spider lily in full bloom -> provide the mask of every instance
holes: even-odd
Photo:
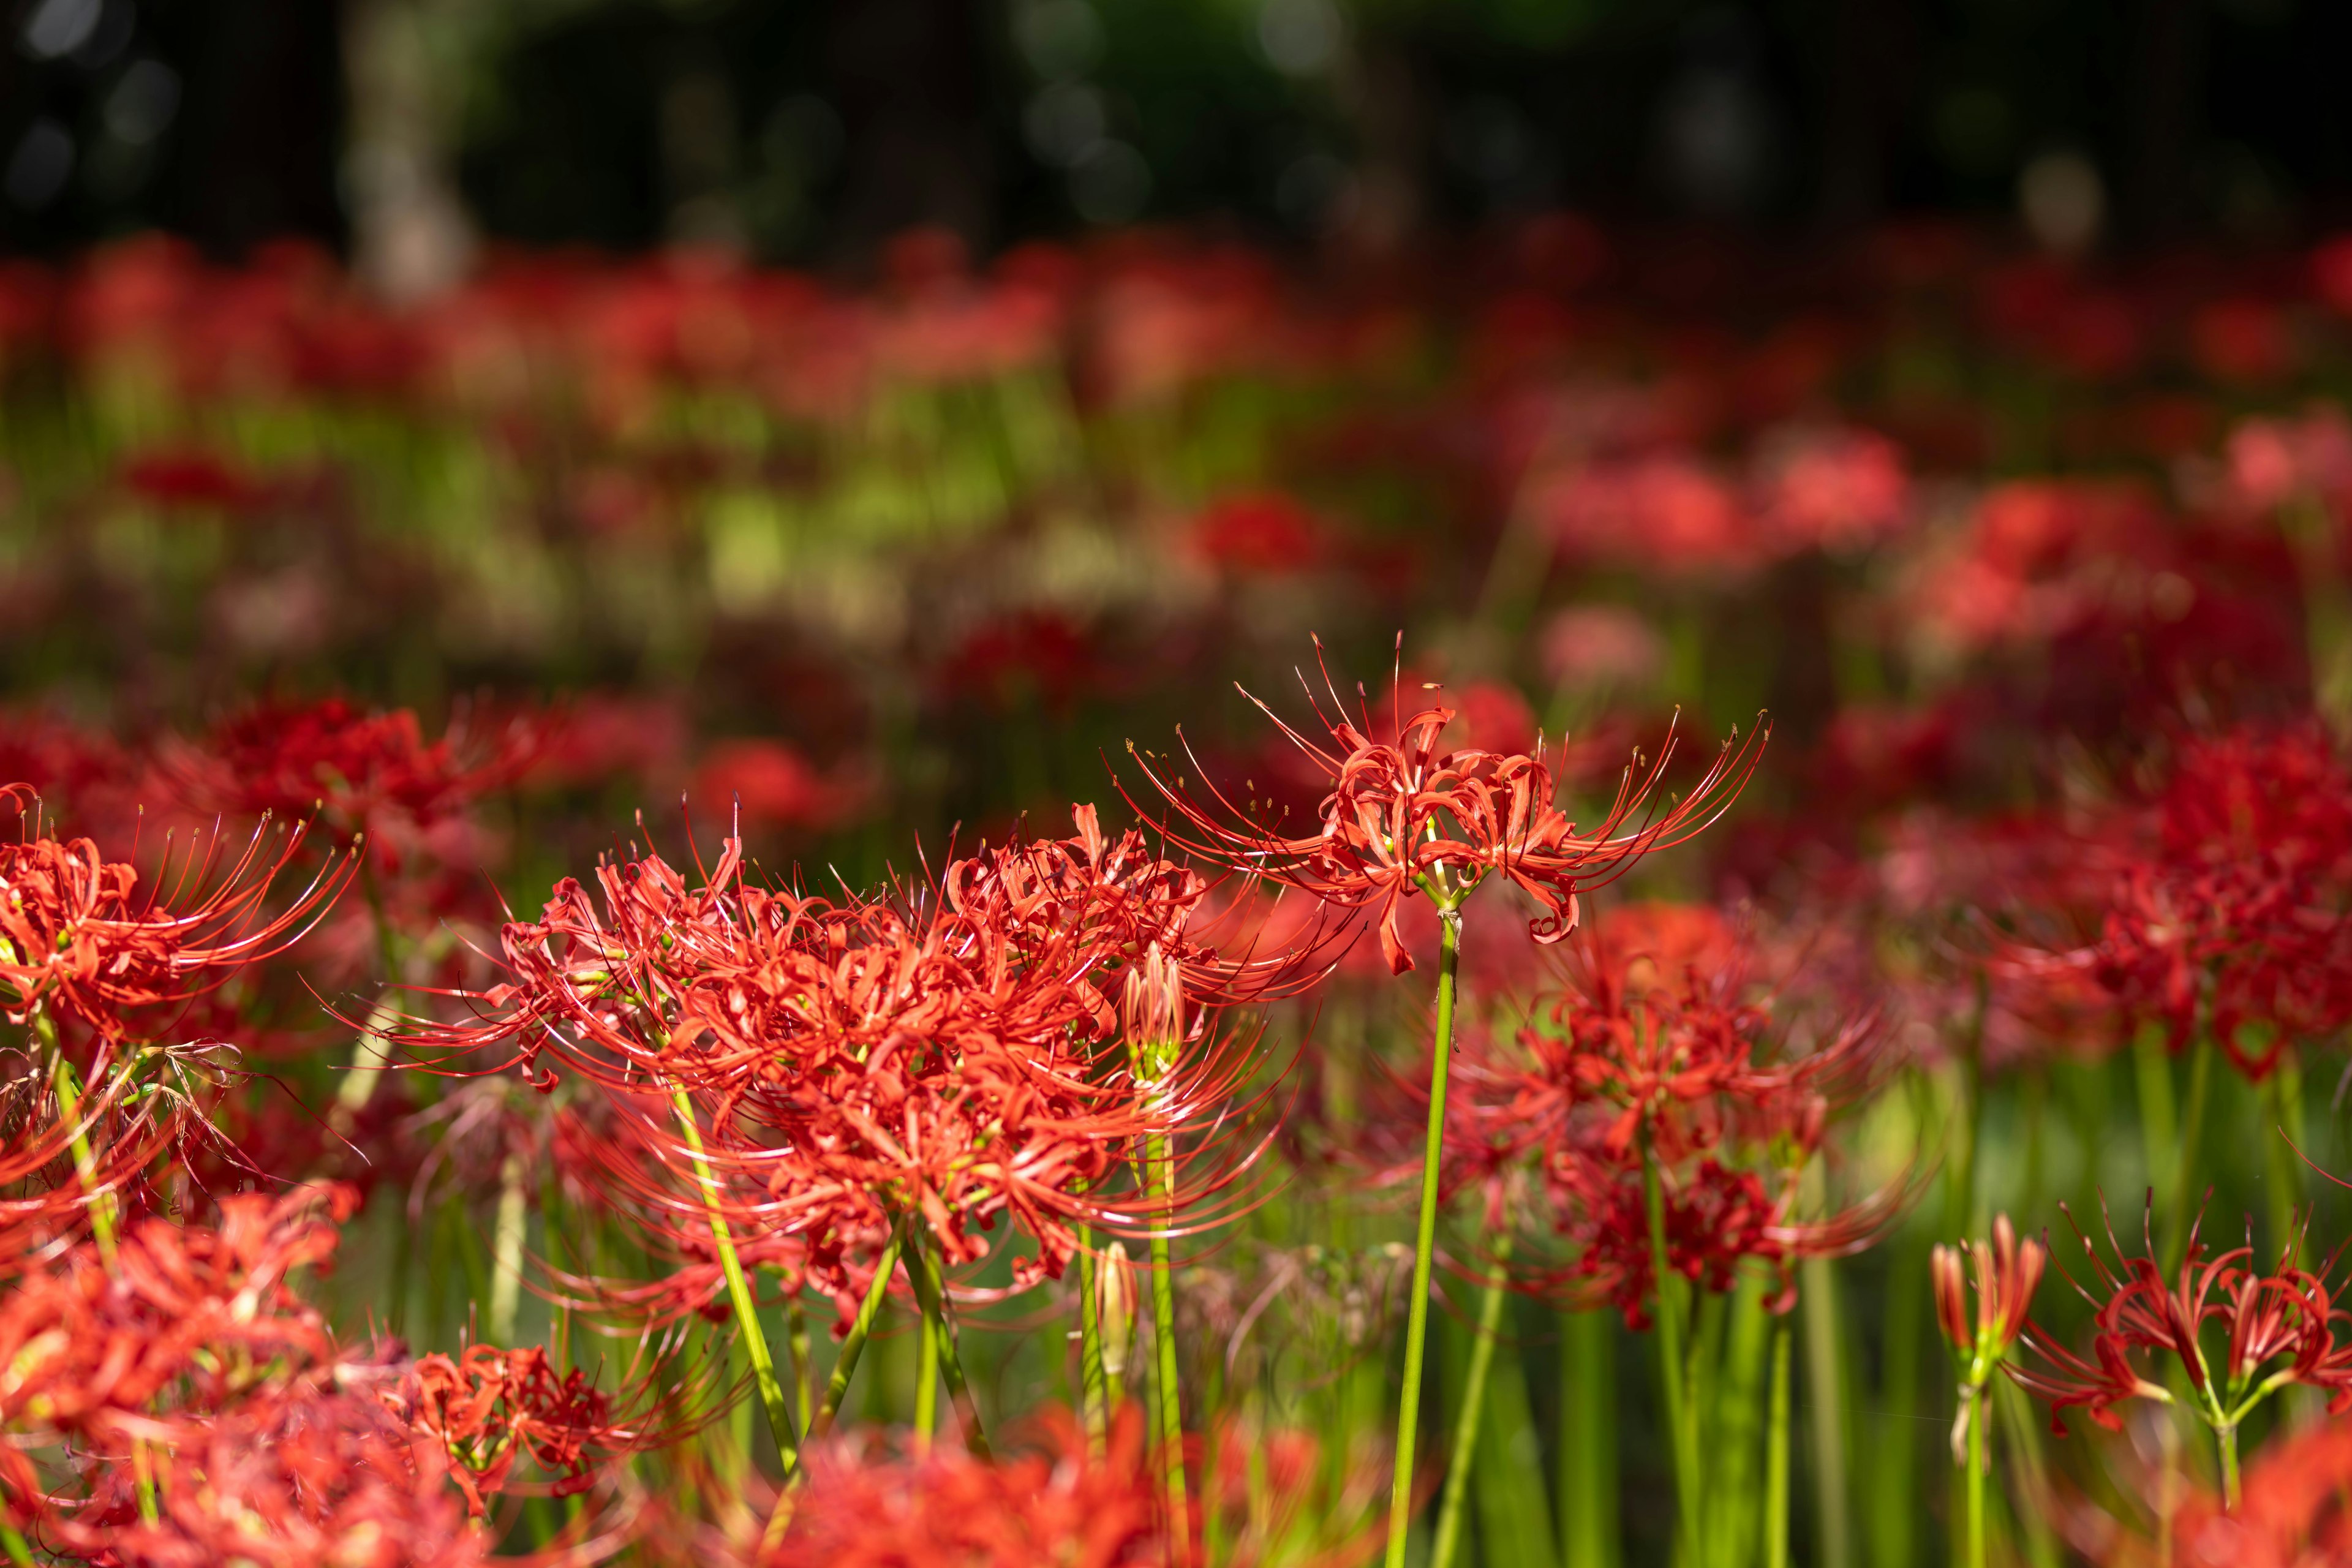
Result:
[[[2326,1267],[2316,1272],[2297,1266],[2292,1243],[2270,1274],[2256,1268],[2251,1244],[2208,1256],[2192,1226],[2186,1256],[2170,1281],[2157,1263],[2151,1234],[2142,1256],[2125,1254],[2108,1226],[2113,1265],[2078,1227],[2097,1291],[2073,1282],[2095,1310],[2093,1347],[2088,1360],[2068,1350],[2030,1321],[2022,1339],[2037,1360],[2006,1364],[2011,1377],[2053,1408],[2053,1429],[2063,1435],[2063,1411],[2080,1405],[2103,1427],[2120,1429],[2114,1406],[2137,1397],[2170,1405],[2175,1395],[2145,1367],[2145,1358],[2157,1354],[2175,1361],[2189,1386],[2189,1408],[2213,1431],[2220,1452],[2225,1502],[2234,1507],[2239,1492],[2237,1431],[2246,1416],[2278,1389],[2296,1384],[2329,1390],[2334,1409],[2352,1407],[2352,1350],[2336,1343],[2333,1330],[2341,1314]]]

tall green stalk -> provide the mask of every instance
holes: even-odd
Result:
[[[943,1272],[937,1245],[926,1245],[919,1230],[920,1219],[910,1215],[905,1222],[904,1253],[909,1263],[908,1270],[925,1321],[926,1362],[932,1370],[925,1374],[924,1394],[919,1395],[919,1411],[925,1394],[936,1402],[930,1386],[935,1376],[943,1377],[968,1449],[982,1458],[990,1457],[990,1448],[961,1363],[957,1328],[946,1297]],[[929,1425],[919,1420],[919,1435],[929,1437]]]
[[[798,1465],[798,1440],[764,1331],[757,1314],[756,1302],[731,1237],[731,1231],[719,1208],[719,1189],[700,1134],[689,1096],[682,1087],[673,1090],[673,1109],[695,1167],[730,1302],[783,1469],[788,1476]]]
[[[1767,1438],[1764,1523],[1766,1568],[1788,1568],[1790,1509],[1791,1332],[1787,1313],[1774,1316],[1772,1333],[1769,1423]]]
[[[1641,1156],[1653,1268],[1654,1310],[1663,1397],[1674,1465],[1678,1521],[1677,1557],[1685,1563],[1693,1563],[1704,1548],[1701,1500],[1702,1465],[1696,1424],[1688,1394],[1680,1292],[1676,1289],[1666,1242],[1664,1189],[1646,1124],[1641,1135]]]
[[[1608,1308],[1561,1314],[1561,1352],[1559,1527],[1563,1568],[1617,1568],[1620,1552],[1616,1437],[1616,1329]]]
[[[1090,1452],[1099,1458],[1106,1451],[1108,1414],[1102,1352],[1100,1310],[1097,1281],[1097,1264],[1093,1255],[1091,1231],[1080,1226],[1077,1237],[1077,1259],[1079,1270],[1080,1371],[1082,1418]]]
[[[1175,1164],[1168,1136],[1157,1133],[1147,1140],[1147,1154],[1154,1186],[1164,1205],[1150,1239],[1151,1289],[1155,1345],[1155,1384],[1171,1531],[1180,1563],[1190,1556],[1188,1484],[1183,1448],[1182,1403],[1177,1346],[1171,1230],[1174,1223]]]
[[[1987,1440],[1991,1411],[1988,1389],[1973,1388],[1965,1395],[1969,1402],[1967,1415],[1969,1426],[1966,1458],[1966,1568],[1987,1568],[1987,1527],[1986,1517],[1988,1470]]]
[[[2216,1050],[2201,1030],[2191,1050],[2189,1086],[2184,1106],[2170,1187],[2171,1203],[2164,1220],[2164,1266],[2168,1269],[2179,1264],[2191,1222],[2189,1211],[2193,1185],[2200,1164],[2200,1142]]]
[[[812,1439],[822,1436],[835,1424],[856,1370],[887,1294],[890,1280],[900,1253],[900,1235],[894,1226],[877,1261],[872,1279],[837,1355],[823,1404],[809,1429]]]
[[[1427,1319],[1439,1195],[1446,1099],[1454,1031],[1461,929],[1459,901],[1439,902],[1441,930],[1435,1026],[1419,1212],[1397,1426],[1385,1568],[1403,1568],[1411,1521],[1411,1502],[1427,1334]]]
[[[1496,1239],[1483,1285],[1474,1345],[1456,1415],[1448,1468],[1430,1568],[1451,1568],[1457,1545],[1482,1420],[1486,1386],[1494,1359],[1497,1331],[1508,1279],[1511,1231],[1506,1226]]]
[[[1812,1403],[1812,1431],[1821,1568],[1851,1568],[1853,1559],[1849,1517],[1844,1343],[1840,1331],[1835,1274],[1829,1259],[1815,1258],[1801,1265],[1801,1307],[1805,1319],[1808,1375]]]

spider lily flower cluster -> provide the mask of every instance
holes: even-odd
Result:
[[[2054,1427],[2063,1434],[2064,1411],[2080,1406],[2100,1426],[2120,1430],[2116,1406],[2137,1398],[2169,1405],[2177,1401],[2149,1358],[2168,1359],[2188,1384],[2187,1407],[2212,1432],[2219,1455],[2224,1502],[2234,1507],[2240,1493],[2238,1433],[2249,1415],[2279,1390],[2297,1384],[2327,1391],[2333,1410],[2352,1409],[2352,1347],[2337,1344],[2337,1287],[2329,1281],[2333,1262],[2316,1271],[2300,1266],[2291,1243],[2270,1272],[2259,1268],[2252,1243],[2209,1254],[2192,1226],[2186,1257],[2170,1277],[2158,1265],[2151,1224],[2141,1255],[2126,1255],[2108,1227],[2109,1260],[2078,1227],[2092,1276],[2074,1287],[2095,1310],[2092,1354],[2081,1357],[2038,1328],[2029,1327],[2024,1342],[2036,1358],[2008,1368],[2016,1382],[2052,1406]]]

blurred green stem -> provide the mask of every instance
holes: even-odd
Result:
[[[897,1266],[900,1250],[900,1235],[894,1226],[877,1264],[867,1289],[835,1362],[824,1402],[811,1427],[811,1438],[824,1436],[836,1422],[850,1384],[882,1306],[887,1300],[890,1279]]]
[[[1385,1568],[1403,1568],[1411,1521],[1411,1504],[1427,1332],[1428,1304],[1439,1196],[1446,1100],[1453,1041],[1461,928],[1458,895],[1438,901],[1441,933],[1435,1025],[1417,1231],[1396,1435]]]
[[[1458,1542],[1479,1435],[1486,1385],[1492,1369],[1497,1331],[1507,1285],[1512,1237],[1507,1226],[1499,1234],[1493,1247],[1482,1291],[1473,1351],[1456,1412],[1452,1448],[1431,1561],[1431,1568],[1451,1568]]]
[[[2170,1186],[2170,1204],[2164,1224],[2164,1265],[2168,1269],[2179,1264],[2190,1226],[2189,1201],[2200,1162],[2200,1147],[2216,1049],[2201,1030],[2191,1048],[2190,1076]]]
[[[1619,1548],[1615,1327],[1607,1306],[1596,1310],[1562,1314],[1559,1511],[1562,1568],[1617,1568]]]
[[[2272,1071],[2263,1083],[2263,1102],[2270,1125],[2261,1131],[2269,1169],[2273,1248],[2282,1258],[2294,1239],[2294,1216],[2303,1196],[2302,1164],[2295,1152],[2303,1147],[2302,1111],[2303,1092],[2298,1053],[2291,1041],[2280,1048]]]
[[[1965,1390],[1969,1427],[1965,1459],[1966,1478],[1966,1568],[1987,1568],[1986,1518],[1986,1497],[1988,1474],[1987,1433],[1991,1413],[1987,1390],[1980,1386]]]
[[[1769,1408],[1766,1464],[1765,1536],[1765,1568],[1788,1568],[1790,1503],[1791,1331],[1787,1313],[1775,1315],[1772,1329]]]
[[[719,1184],[707,1155],[688,1093],[682,1087],[673,1089],[673,1109],[695,1168],[732,1309],[785,1474],[790,1475],[798,1463],[798,1442],[764,1331],[757,1314],[756,1302],[735,1247],[729,1224],[720,1211]]]
[[[1641,1132],[1640,1148],[1653,1270],[1653,1301],[1662,1390],[1674,1467],[1678,1523],[1676,1558],[1686,1564],[1695,1563],[1704,1545],[1700,1501],[1701,1467],[1698,1436],[1688,1394],[1680,1295],[1670,1264],[1663,1184],[1646,1121]]]
[[[506,1347],[512,1343],[517,1320],[528,1217],[524,1186],[525,1163],[520,1152],[510,1152],[501,1163],[499,1197],[494,1226],[494,1260],[488,1315],[489,1338],[493,1343]]]
[[[1179,1563],[1189,1559],[1191,1543],[1186,1467],[1184,1458],[1181,1392],[1177,1342],[1171,1231],[1175,1224],[1175,1163],[1170,1137],[1160,1133],[1146,1140],[1152,1184],[1164,1205],[1150,1241],[1155,1352],[1155,1384],[1171,1534]]]
[[[1821,1568],[1852,1568],[1853,1555],[1849,1519],[1843,1349],[1840,1328],[1835,1274],[1829,1258],[1814,1258],[1801,1265],[1801,1307],[1805,1319],[1818,1518],[1817,1524]]]

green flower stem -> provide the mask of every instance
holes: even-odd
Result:
[[[1560,1475],[1559,1484],[1559,1538],[1563,1568],[1617,1568],[1621,1534],[1617,1509],[1619,1490],[1616,1437],[1615,1328],[1607,1307],[1562,1314]]]
[[[2190,1225],[2189,1203],[2200,1162],[2200,1146],[2216,1048],[2201,1033],[2192,1047],[2189,1082],[2181,1121],[2171,1184],[2171,1204],[2165,1219],[2164,1265],[2168,1269],[2179,1265]]]
[[[894,1226],[877,1264],[873,1278],[835,1362],[824,1402],[809,1429],[813,1439],[823,1436],[835,1424],[856,1370],[887,1294],[890,1279],[898,1264],[900,1249],[900,1235]]]
[[[1483,1287],[1474,1346],[1456,1415],[1451,1453],[1430,1568],[1451,1568],[1459,1541],[1469,1481],[1474,1468],[1487,1384],[1495,1355],[1496,1337],[1507,1284],[1512,1233],[1506,1227],[1496,1241]]]
[[[1788,1568],[1790,1508],[1791,1331],[1786,1313],[1774,1317],[1770,1357],[1769,1409],[1766,1457],[1765,1538],[1765,1568]]]
[[[1654,1276],[1653,1293],[1662,1388],[1674,1465],[1678,1521],[1678,1556],[1688,1563],[1704,1545],[1700,1504],[1701,1460],[1697,1430],[1687,1392],[1681,1308],[1669,1263],[1663,1185],[1646,1123],[1641,1136],[1641,1154]]]
[[[2225,1511],[2236,1513],[2242,1502],[2236,1426],[2231,1422],[2216,1428]]]
[[[2261,1091],[2269,1126],[2261,1131],[2268,1163],[2273,1250],[2282,1257],[2293,1237],[2294,1216],[2303,1194],[2302,1164],[2294,1151],[2304,1146],[2302,1121],[2302,1086],[2299,1061],[2294,1044],[2282,1046],[2272,1072],[2264,1080]]]
[[[1092,1232],[1082,1226],[1077,1235],[1079,1271],[1080,1368],[1083,1420],[1090,1452],[1099,1458],[1106,1452],[1108,1412],[1102,1352],[1100,1313],[1097,1291],[1097,1263],[1092,1251]]]
[[[10,1562],[19,1568],[34,1568],[34,1562],[25,1537],[12,1525],[0,1522],[0,1546],[4,1546]]]
[[[94,1152],[85,1129],[75,1127],[80,1110],[80,1086],[74,1069],[59,1047],[53,1022],[44,1007],[34,1013],[35,1026],[53,1059],[53,1082],[61,1122],[71,1128],[69,1143],[79,1184],[91,1201],[89,1211],[94,1241],[110,1273],[116,1267],[118,1208],[114,1193],[100,1187]]]
[[[1154,1185],[1164,1205],[1160,1223],[1150,1238],[1151,1288],[1155,1345],[1155,1384],[1160,1440],[1165,1451],[1165,1479],[1171,1542],[1175,1542],[1180,1563],[1188,1555],[1190,1543],[1188,1481],[1184,1457],[1181,1394],[1177,1344],[1171,1230],[1174,1223],[1175,1166],[1169,1138],[1162,1133],[1147,1139],[1147,1155]]]
[[[489,1339],[499,1346],[511,1345],[516,1328],[528,1222],[524,1162],[520,1152],[509,1152],[501,1164],[499,1197],[494,1225],[494,1258],[488,1313]]]
[[[1988,1458],[1987,1455],[1988,1431],[1991,1414],[1990,1399],[1984,1387],[1980,1384],[1967,1389],[1969,1429],[1966,1458],[1967,1568],[1987,1568],[1986,1502]]]
[[[936,1436],[940,1367],[940,1341],[929,1311],[924,1311],[919,1327],[917,1387],[913,1428],[917,1453],[928,1454]],[[908,1259],[910,1280],[920,1279],[920,1262],[911,1256]]]
[[[1428,1304],[1437,1215],[1446,1099],[1453,1041],[1461,928],[1458,901],[1440,900],[1441,937],[1435,1026],[1420,1204],[1397,1427],[1385,1568],[1403,1568],[1411,1521],[1411,1504],[1427,1332]]]
[[[2161,1024],[2149,1021],[2135,1031],[2132,1050],[2147,1181],[2151,1189],[2168,1184],[2179,1155],[2177,1111],[2169,1058]]]
[[[673,1089],[673,1106],[681,1132],[692,1158],[708,1212],[711,1232],[739,1329],[785,1474],[790,1475],[798,1464],[798,1440],[752,1293],[732,1238],[730,1228],[719,1208],[719,1188],[705,1150],[689,1096],[682,1087]]]
[[[925,1245],[919,1228],[922,1221],[911,1215],[905,1221],[908,1271],[928,1331],[923,1339],[927,1367],[918,1405],[918,1436],[928,1441],[936,1422],[936,1384],[942,1374],[952,1404],[955,1407],[968,1450],[982,1458],[989,1458],[991,1451],[961,1364],[956,1327],[945,1293],[943,1274],[938,1247]],[[929,1420],[925,1419],[924,1405],[930,1405]]]
[[[1847,1464],[1850,1426],[1847,1412],[1845,1342],[1840,1322],[1836,1274],[1830,1258],[1813,1258],[1801,1264],[1801,1308],[1805,1320],[1818,1519],[1819,1563],[1822,1568],[1851,1568],[1855,1560],[1850,1525],[1851,1497]]]
[[[806,1318],[799,1292],[786,1296],[784,1310],[788,1349],[793,1360],[794,1415],[797,1426],[803,1433],[810,1430],[814,1418],[811,1339]]]

